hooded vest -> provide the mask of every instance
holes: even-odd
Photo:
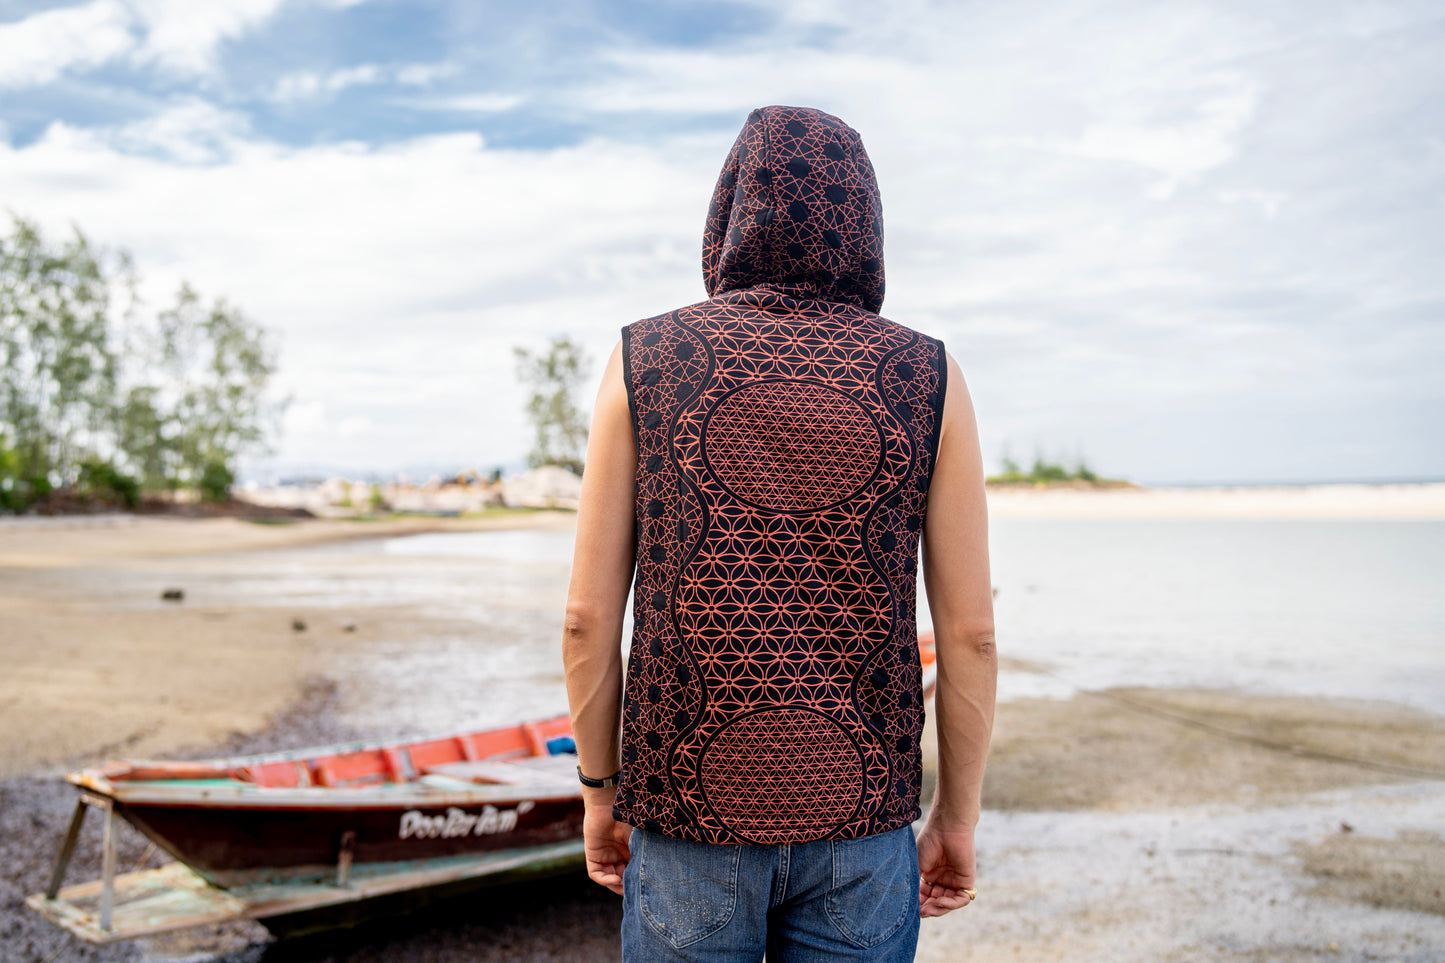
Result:
[[[709,299],[623,328],[624,375],[637,448],[634,625],[623,701],[622,774],[613,817],[656,832],[711,843],[787,843],[885,833],[918,819],[923,708],[915,616],[917,552],[937,448],[946,373],[942,343],[877,315],[883,295],[881,206],[874,174],[858,134],[835,117],[809,108],[771,107],[753,111],[728,156],[709,207],[702,260]]]

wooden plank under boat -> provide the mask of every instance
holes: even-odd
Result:
[[[104,942],[230,918],[284,918],[325,907],[423,887],[552,872],[581,865],[582,803],[567,715],[517,725],[411,741],[362,743],[199,761],[121,761],[67,775],[82,793],[47,893],[30,897],[26,902],[49,919],[88,940]],[[102,881],[60,888],[87,807],[101,808],[106,818]],[[182,864],[115,876],[112,819],[123,818]]]
[[[212,885],[182,864],[174,861],[158,868],[121,874],[112,880],[108,921],[103,879],[61,888],[53,899],[38,893],[27,898],[26,905],[62,928],[91,943],[106,944],[192,927],[243,919],[257,920],[278,936],[292,936],[405,911],[434,898],[454,896],[478,888],[532,880],[580,870],[584,863],[581,838],[544,846],[504,850],[404,864],[377,864],[357,868],[344,885],[331,881],[244,884],[227,890]],[[377,903],[404,901],[379,913]]]

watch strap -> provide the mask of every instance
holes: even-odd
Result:
[[[582,771],[580,765],[577,768],[578,777],[582,785],[592,788],[606,788],[615,787],[619,784],[621,772],[620,770],[609,777],[598,779],[586,776]]]

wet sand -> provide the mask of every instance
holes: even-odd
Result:
[[[1213,690],[1156,690],[1133,688],[1001,704],[986,782],[978,905],[923,925],[919,960],[1439,960],[1445,947],[1445,907],[1440,898],[1445,847],[1445,717],[1388,704]],[[348,675],[347,653],[391,661],[464,638],[482,647],[524,637],[548,646],[565,573],[541,566],[523,573],[528,590],[478,588],[486,616],[449,604],[364,604],[369,585],[335,556],[319,586],[284,602],[247,594],[259,568],[317,565],[316,556],[286,552],[335,537],[317,524],[351,538],[355,522],[253,527],[237,536],[212,522],[145,521],[0,534],[0,657],[10,669],[0,679],[0,947],[3,960],[412,961],[616,959],[619,901],[584,880],[563,880],[458,900],[412,918],[312,940],[275,943],[255,924],[234,924],[99,950],[77,943],[23,909],[23,896],[42,889],[74,797],[53,775],[113,755],[209,755],[314,744],[376,733],[402,719],[361,701],[368,679]],[[98,821],[91,820],[69,879],[98,875]],[[119,866],[159,863],[141,836],[123,832]],[[189,593],[181,606],[160,602],[159,590],[182,577]],[[1003,658],[1003,674],[1041,675],[1053,667]],[[563,527],[571,520],[540,516],[505,523]],[[327,593],[357,596],[345,605],[317,601]],[[387,569],[425,581],[429,570]]]
[[[439,532],[464,532],[514,530],[572,530],[575,513],[543,510],[499,510],[494,513],[462,518],[403,516],[373,520],[325,519],[255,522],[232,518],[197,519],[120,514],[21,518],[0,516],[0,569],[71,568],[106,562],[194,554],[286,548],[340,541]]]
[[[301,698],[305,679],[325,672],[319,662],[348,641],[404,637],[420,643],[458,627],[413,605],[356,606],[366,612],[364,621],[330,604],[236,604],[223,592],[227,581],[254,576],[227,564],[237,553],[282,550],[341,541],[440,531],[571,530],[573,514],[539,512],[466,519],[405,518],[380,522],[309,521],[277,525],[226,519],[185,520],[122,516],[0,521],[0,653],[7,670],[0,678],[0,777],[119,755],[145,756],[218,743],[234,733],[254,733]],[[160,595],[173,587],[187,594],[178,602],[165,602]]]
[[[1381,703],[1253,695],[1228,691],[1123,689],[1081,693],[1069,700],[1023,700],[1000,705],[984,788],[985,815],[979,830],[979,903],[923,925],[918,960],[1283,961],[1334,959],[1434,961],[1445,957],[1445,840],[1445,717]]]

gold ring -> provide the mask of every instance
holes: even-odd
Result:
[[[977,893],[975,889],[964,888],[960,891],[967,895],[971,902],[977,899]]]

